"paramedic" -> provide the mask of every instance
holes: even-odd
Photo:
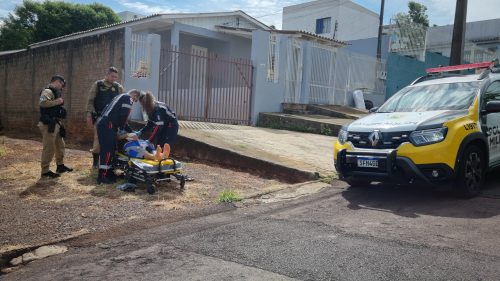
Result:
[[[150,141],[156,145],[163,147],[166,142],[172,148],[176,140],[178,132],[179,126],[175,112],[170,109],[166,104],[156,101],[153,95],[149,91],[146,94],[141,96],[139,100],[142,107],[148,116],[148,124],[139,131],[139,135],[146,130],[153,128],[149,141]]]
[[[133,102],[137,102],[141,93],[140,91],[134,89],[126,94],[122,94],[117,96],[105,107],[96,123],[96,129],[100,146],[99,161],[99,172],[97,180],[97,184],[104,183],[106,184],[115,182],[116,179],[112,170],[112,165],[116,147],[116,140],[117,132],[119,127],[125,127],[132,107]]]
[[[108,68],[105,78],[95,82],[90,89],[88,93],[86,122],[90,125],[94,125],[94,136],[92,152],[93,156],[93,168],[98,168],[99,152],[99,144],[95,124],[98,117],[100,117],[104,109],[111,101],[116,96],[124,92],[124,88],[120,84],[116,82],[118,79],[118,69],[112,66]]]
[[[39,100],[40,112],[40,119],[38,126],[42,134],[43,146],[41,161],[41,173],[42,177],[56,178],[60,176],[61,173],[73,171],[72,169],[64,165],[64,155],[65,151],[64,134],[64,128],[61,123],[61,119],[66,119],[66,111],[63,106],[64,102],[63,98],[61,96],[61,91],[67,83],[61,75],[53,75],[49,85],[41,91]],[[55,154],[57,168],[55,173],[49,170],[49,166]]]

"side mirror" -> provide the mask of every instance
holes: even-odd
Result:
[[[373,113],[377,111],[379,108],[380,107],[374,107],[370,109],[369,112],[369,113]]]
[[[500,101],[490,101],[486,103],[485,110],[482,112],[487,114],[492,113],[496,113],[500,112]]]

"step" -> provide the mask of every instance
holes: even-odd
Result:
[[[337,136],[342,126],[351,123],[355,119],[341,118],[334,118],[322,115],[309,115],[311,114],[304,115],[280,113],[260,113],[257,126],[276,129],[281,129],[311,133],[332,136]]]

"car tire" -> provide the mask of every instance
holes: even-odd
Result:
[[[356,179],[352,179],[350,180],[346,180],[346,181],[350,186],[354,188],[359,187],[365,187],[371,184],[371,181],[367,180]]]
[[[467,198],[471,198],[476,196],[480,193],[481,189],[485,176],[485,162],[486,160],[484,152],[477,145],[472,145],[467,147],[461,156],[458,170],[456,178],[454,187],[456,192],[460,197]]]
[[[373,102],[369,100],[364,100],[365,106],[366,109],[369,110],[373,108],[374,106]]]

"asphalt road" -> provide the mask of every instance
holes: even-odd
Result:
[[[447,193],[436,192],[417,187],[374,186],[354,189],[337,182],[332,187],[310,196],[267,204],[251,204],[226,212],[184,220],[94,244],[73,245],[66,254],[35,261],[12,273],[0,277],[0,280],[500,280],[500,199],[484,196],[469,200],[453,198]],[[494,185],[496,178],[488,183]]]

